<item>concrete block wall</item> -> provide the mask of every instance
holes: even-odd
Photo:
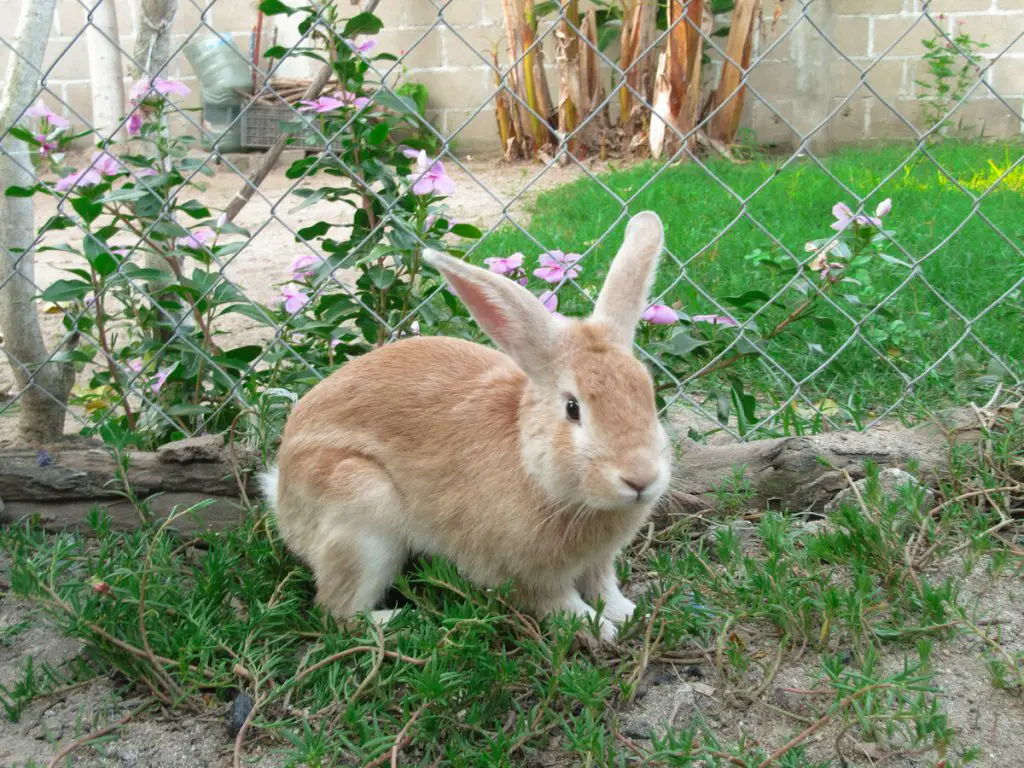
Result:
[[[924,75],[922,39],[935,36],[937,27],[951,34],[961,30],[986,43],[984,80],[1018,113],[1024,110],[1024,38],[1024,0],[815,0],[807,5],[804,19],[800,0],[763,0],[763,22],[754,53],[759,62],[751,72],[742,125],[759,141],[792,146],[799,142],[798,134],[816,130],[813,142],[820,150],[862,140],[911,138],[912,126],[923,128],[917,81]],[[506,43],[501,0],[381,0],[377,12],[386,26],[378,37],[380,50],[402,55],[403,77],[426,84],[430,94],[428,117],[442,134],[454,137],[460,153],[498,151],[493,99],[496,88],[490,62],[493,50],[504,63]],[[85,120],[90,118],[89,81],[84,29],[89,0],[61,0],[47,56],[47,88]],[[253,0],[180,0],[174,27],[176,48],[204,21],[223,35],[230,35],[243,52],[248,52],[250,30],[256,19]],[[962,111],[962,125],[990,137],[1020,134],[1022,122],[983,85]],[[123,50],[133,51],[139,22],[137,0],[102,0],[117,3]],[[544,48],[552,95],[557,97],[558,87],[553,35],[546,34]],[[198,88],[184,55],[177,56],[171,73]],[[18,0],[0,0],[0,14],[13,21],[17,17]],[[0,66],[5,66],[6,47],[0,45]],[[551,24],[542,22],[539,34],[545,35]],[[614,46],[607,53],[613,61],[618,55]]]

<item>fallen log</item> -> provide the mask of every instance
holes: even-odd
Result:
[[[896,422],[882,423],[865,432],[846,431],[713,445],[691,444],[676,461],[672,489],[659,509],[664,516],[675,512],[701,514],[715,510],[715,493],[727,487],[741,470],[751,494],[749,507],[783,509],[792,513],[823,513],[828,502],[850,484],[843,470],[855,481],[865,476],[865,462],[872,461],[881,468],[907,469],[915,465],[919,481],[934,487],[947,467],[951,442],[962,443],[976,442],[983,434],[977,410],[960,408],[917,427],[908,427]]]
[[[23,449],[0,450],[0,523],[13,522],[32,515],[45,529],[84,528],[91,508],[105,509],[115,529],[130,529],[141,520],[134,499],[144,501],[154,520],[162,520],[174,511],[203,504],[195,517],[181,517],[173,527],[187,533],[203,527],[218,529],[242,521],[256,457],[236,446],[226,445],[222,436],[206,436],[168,444],[153,452],[127,451],[125,469],[107,446],[90,441],[75,441],[41,450]]]
[[[0,523],[15,521],[31,515],[46,529],[85,528],[89,511],[96,506],[107,511],[115,528],[126,529],[137,525],[140,517],[125,487],[137,499],[145,500],[153,519],[163,519],[173,511],[212,500],[193,517],[175,520],[175,527],[185,533],[203,527],[218,529],[240,522],[258,494],[252,478],[259,461],[254,454],[227,444],[218,435],[171,443],[154,452],[130,452],[124,473],[110,450],[100,444],[76,442],[44,451],[0,448]],[[843,469],[855,480],[864,476],[864,463],[870,459],[883,468],[917,466],[920,481],[933,485],[946,468],[950,440],[975,442],[982,434],[976,411],[965,409],[923,426],[910,428],[894,423],[879,425],[867,432],[839,432],[736,443],[704,445],[688,441],[676,463],[672,488],[659,512],[664,518],[676,513],[706,514],[716,509],[716,492],[730,484],[740,471],[750,486],[750,508],[780,508],[795,513],[821,513],[828,502],[848,484]]]

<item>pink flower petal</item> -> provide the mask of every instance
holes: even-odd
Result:
[[[656,304],[652,304],[643,313],[642,318],[649,323],[663,325],[670,325],[676,323],[679,318],[676,312],[670,307],[666,305]]]
[[[880,219],[889,213],[892,207],[892,202],[891,198],[886,198],[876,207],[875,216]]]
[[[720,325],[728,327],[736,327],[740,324],[729,317],[711,314],[709,315],[698,315],[691,317],[691,321],[694,322],[708,323],[714,325]]]
[[[548,290],[543,292],[538,298],[549,313],[553,313],[557,310],[558,304],[558,296],[552,291]]]

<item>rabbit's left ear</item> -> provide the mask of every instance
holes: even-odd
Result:
[[[633,216],[627,225],[623,243],[613,261],[603,287],[597,300],[591,319],[609,328],[617,342],[627,347],[632,345],[636,328],[647,305],[649,292],[654,280],[660,255],[664,246],[664,232],[661,220],[654,212],[646,211]]]
[[[538,380],[550,376],[557,353],[556,344],[561,324],[536,297],[515,281],[442,253],[428,249],[423,252],[424,260],[439,271],[466,306],[481,328],[533,379]]]

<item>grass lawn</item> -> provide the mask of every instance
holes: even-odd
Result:
[[[1024,744],[1024,536],[1020,468],[1024,455],[1024,422],[1018,409],[1015,422],[992,431],[988,454],[964,445],[953,452],[953,476],[935,499],[910,486],[887,498],[876,481],[823,522],[751,510],[743,481],[722,488],[714,515],[662,519],[627,552],[619,567],[627,591],[644,609],[613,646],[580,647],[575,633],[589,628],[562,619],[539,623],[512,610],[503,589],[485,593],[466,583],[447,562],[417,562],[397,588],[407,607],[383,633],[362,619],[346,630],[327,623],[313,606],[310,573],[284,552],[271,522],[258,508],[241,528],[189,537],[152,526],[117,534],[96,514],[93,538],[45,534],[26,522],[0,530],[0,633],[0,757],[17,768],[47,765],[111,766],[124,754],[151,768],[187,765],[330,766],[672,766],[822,768],[841,765],[1002,766],[1017,764]],[[229,706],[236,727],[250,719],[240,738],[227,728]],[[71,759],[49,764],[54,753],[75,746]]]
[[[582,286],[597,285],[622,238],[624,220],[612,228],[623,209],[607,190],[629,200],[629,212],[654,209],[665,222],[668,252],[655,287],[663,302],[692,315],[730,311],[739,322],[749,319],[756,305],[738,306],[728,300],[755,289],[774,296],[791,277],[753,267],[745,257],[758,249],[790,265],[811,259],[803,244],[832,235],[832,206],[841,200],[854,207],[857,196],[868,196],[864,210],[870,212],[882,199],[891,198],[894,205],[884,224],[895,233],[887,253],[907,262],[921,260],[917,274],[901,266],[881,262],[872,278],[874,294],[887,312],[869,314],[869,306],[842,304],[847,315],[828,307],[819,312],[820,320],[798,323],[763,347],[812,401],[827,396],[863,419],[897,401],[907,390],[906,384],[942,361],[914,385],[912,400],[931,405],[960,401],[992,386],[996,375],[1024,377],[1024,301],[1018,284],[1024,277],[1024,172],[1021,144],[950,143],[929,150],[936,161],[905,146],[853,149],[829,158],[824,165],[850,192],[809,159],[792,162],[766,157],[739,166],[713,159],[705,169],[691,162],[665,169],[649,163],[579,181],[539,195],[525,233],[506,225],[485,238],[469,257],[475,260],[522,250],[532,267],[541,247],[584,254]],[[761,403],[758,418],[795,389],[795,383],[774,367],[748,357],[735,370]],[[706,346],[683,358],[669,358],[652,345],[652,349],[681,381],[707,363]],[[805,297],[791,287],[780,297],[787,308],[769,306],[757,321],[762,334]],[[589,303],[574,285],[566,285],[559,295],[565,313],[586,312]],[[715,389],[714,377],[685,385],[688,391],[707,394]],[[818,370],[853,333],[860,320],[859,336],[832,361]],[[976,204],[956,183],[982,199]],[[530,287],[539,292],[544,285],[534,278]]]

